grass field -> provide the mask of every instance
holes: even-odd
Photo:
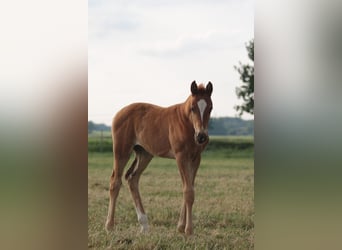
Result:
[[[250,149],[229,149],[222,147],[213,147],[202,155],[202,161],[196,178],[195,187],[196,196],[193,211],[194,236],[186,238],[176,230],[182,199],[182,189],[180,176],[175,161],[170,159],[154,158],[141,177],[140,188],[143,203],[149,220],[150,230],[149,234],[139,234],[140,229],[131,196],[126,182],[124,180],[118,199],[115,217],[117,223],[113,232],[108,234],[104,231],[104,226],[108,204],[108,186],[113,162],[112,153],[89,152],[88,161],[88,248],[95,249],[254,249],[254,151]],[[249,140],[253,140],[253,138],[235,138],[235,142]],[[210,139],[225,141],[234,139],[221,137]]]

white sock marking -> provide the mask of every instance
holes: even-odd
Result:
[[[139,223],[141,224],[141,232],[147,232],[148,230],[148,220],[147,215],[143,213],[137,208],[136,207],[136,211]]]

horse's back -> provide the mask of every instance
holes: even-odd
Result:
[[[117,130],[121,127],[125,125],[134,125],[135,123],[139,123],[147,117],[145,116],[150,116],[159,112],[162,111],[163,108],[156,105],[151,104],[147,103],[133,103],[123,108],[114,116],[112,125],[113,131]]]
[[[153,155],[166,156],[170,156],[169,127],[169,121],[173,119],[170,114],[175,113],[169,108],[171,107],[165,108],[155,105],[146,103],[133,103],[120,110],[116,115],[113,120],[112,128],[113,140],[122,145],[122,143],[134,145],[141,145],[147,151]]]

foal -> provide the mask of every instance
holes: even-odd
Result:
[[[209,141],[208,134],[208,125],[212,104],[211,96],[213,88],[211,81],[205,87],[202,83],[198,86],[194,80],[191,85],[191,94],[184,103],[178,104],[165,108],[150,104],[144,103],[135,103],[125,107],[119,111],[113,120],[112,127],[113,151],[115,156],[114,167],[110,180],[110,197],[108,213],[106,224],[106,229],[111,230],[114,225],[114,216],[116,200],[122,183],[122,177],[124,168],[130,158],[130,154],[134,151],[136,156],[132,164],[125,174],[125,178],[128,182],[131,194],[134,201],[138,220],[141,225],[141,231],[145,233],[148,229],[148,220],[141,201],[138,184],[142,173],[154,156],[177,159],[176,160],[183,184],[183,203],[177,228],[179,232],[189,235],[193,234],[192,215],[192,208],[194,200],[194,182],[201,158],[201,153]]]

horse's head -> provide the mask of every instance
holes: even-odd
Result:
[[[212,83],[209,81],[205,88],[203,84],[197,85],[194,80],[191,85],[191,91],[192,95],[189,97],[188,104],[187,109],[188,107],[189,116],[194,128],[195,132],[194,136],[197,144],[202,144],[208,141],[208,126],[210,115],[212,108],[212,103],[211,96],[213,88]]]

